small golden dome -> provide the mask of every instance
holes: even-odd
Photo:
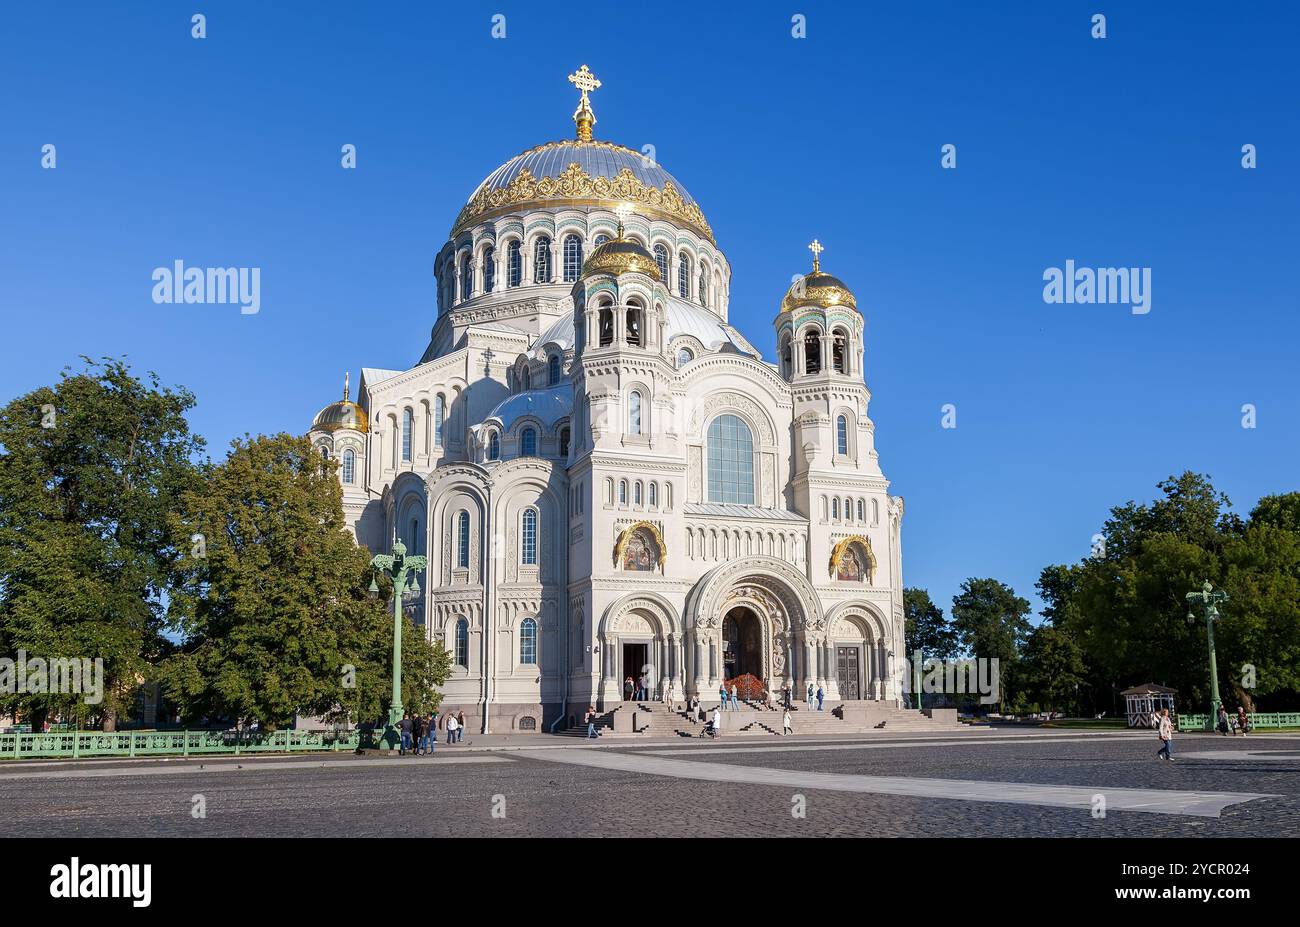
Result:
[[[343,399],[327,406],[318,413],[313,422],[312,431],[333,432],[342,429],[349,429],[364,433],[368,432],[368,416],[364,409],[356,403],[349,400],[349,375],[345,375],[345,385]]]
[[[645,274],[656,280],[660,280],[661,276],[657,262],[647,249],[635,240],[622,237],[620,231],[620,237],[611,240],[594,249],[584,263],[581,275],[583,278],[596,273],[605,273],[617,275],[628,272],[633,272]]]
[[[825,248],[815,239],[808,247],[813,254],[813,271],[793,283],[782,301],[780,312],[784,313],[800,306],[817,305],[825,309],[841,306],[847,306],[856,311],[856,298],[846,285],[840,279],[820,271],[820,254]]]

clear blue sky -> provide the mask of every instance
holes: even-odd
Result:
[[[771,322],[792,273],[806,269],[810,238],[825,242],[824,266],[853,286],[867,321],[867,376],[882,463],[906,502],[903,575],[946,608],[964,577],[994,575],[1028,597],[1042,565],[1081,558],[1111,505],[1152,496],[1157,480],[1187,468],[1208,472],[1244,511],[1262,494],[1300,489],[1297,248],[1300,65],[1295,4],[1074,2],[832,5],[799,1],[779,4],[237,3],[8,4],[0,28],[0,290],[5,322],[0,351],[0,400],[50,381],[80,354],[120,355],[198,393],[193,422],[217,456],[241,432],[300,432],[360,366],[404,368],[418,361],[436,314],[431,264],[466,196],[492,168],[524,148],[570,135],[574,95],[564,76],[585,61],[605,83],[594,99],[598,135],[638,149],[647,143],[701,203],[732,266],[732,320],[772,358]],[[231,306],[152,304],[150,272],[179,258],[192,265],[262,267],[262,312],[247,317]],[[1042,272],[1065,263],[1152,268],[1152,312],[1138,317],[1123,306],[1044,304]],[[940,170],[940,145],[957,144],[958,169]],[[358,170],[338,167],[343,143],[358,146]],[[790,38],[792,13],[808,16],[808,39]],[[58,169],[39,168],[43,144],[57,144]],[[1259,169],[1242,170],[1240,147],[1257,145]],[[1107,14],[1107,39],[1090,38],[1092,13]],[[190,38],[192,13],[207,14],[207,39]],[[490,38],[490,16],[507,15],[507,39]],[[958,428],[940,428],[942,404],[956,404]],[[1258,406],[1258,428],[1240,427],[1242,404]]]

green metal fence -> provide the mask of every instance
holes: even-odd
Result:
[[[1287,713],[1247,714],[1252,729],[1261,730],[1295,727],[1300,727],[1300,712]],[[1178,716],[1178,730],[1183,731],[1204,731],[1213,729],[1208,715],[1196,715],[1184,714]],[[1236,715],[1230,712],[1229,717],[1231,723],[1235,723]]]
[[[239,754],[273,752],[349,751],[359,748],[361,733],[354,731],[323,731],[285,730],[270,732],[185,730],[106,733],[87,731],[0,734],[0,759],[164,756],[184,756],[204,754]]]

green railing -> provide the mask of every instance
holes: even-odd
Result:
[[[323,731],[285,730],[270,732],[185,730],[106,733],[90,731],[0,734],[0,759],[167,756],[210,754],[239,754],[271,752],[352,751],[357,749],[362,735],[355,731]]]
[[[1270,713],[1247,714],[1252,729],[1257,730],[1275,729],[1291,727],[1300,727],[1300,712]],[[1178,716],[1178,730],[1183,731],[1203,731],[1213,729],[1208,715],[1195,715],[1185,714]],[[1235,723],[1236,715],[1229,713],[1230,723]]]

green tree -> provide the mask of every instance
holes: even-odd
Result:
[[[1015,664],[1031,627],[1027,617],[1031,609],[1028,601],[1016,595],[1012,588],[992,578],[970,578],[964,582],[953,600],[952,623],[960,646],[975,659],[998,659],[999,685],[998,701],[1000,709],[1015,701],[1010,695],[1017,688]]]
[[[1021,682],[1026,694],[1043,708],[1052,711],[1077,709],[1079,689],[1083,683],[1085,669],[1082,650],[1067,631],[1049,624],[1044,624],[1034,628],[1026,640],[1021,663]]]
[[[385,713],[391,689],[392,613],[386,604],[392,584],[382,579],[381,596],[372,600],[367,591],[372,575],[367,551],[357,546],[345,527],[335,462],[323,459],[305,438],[282,435],[235,440],[227,460],[212,469],[202,490],[186,494],[175,518],[176,530],[199,539],[183,561],[184,583],[172,600],[171,618],[185,639],[180,651],[164,662],[160,674],[170,698],[179,704],[187,719],[259,720],[267,729],[289,725],[297,714],[373,721]],[[445,682],[451,663],[445,650],[428,642],[407,618],[403,635],[404,703],[415,711],[435,709],[440,695],[433,688]]]
[[[956,653],[957,646],[956,635],[941,609],[934,604],[927,590],[909,587],[904,589],[904,601],[906,656],[910,661],[918,648],[925,658],[948,659]]]
[[[86,358],[83,371],[64,370],[58,383],[18,397],[0,409],[0,649],[9,654],[25,651],[28,657],[103,659],[105,688],[103,704],[86,706],[78,696],[0,695],[0,703],[41,723],[48,711],[75,717],[98,713],[105,730],[115,730],[119,714],[130,710],[137,684],[150,676],[151,664],[165,652],[165,599],[173,585],[182,542],[168,519],[184,493],[199,484],[195,461],[204,443],[190,432],[185,415],[195,402],[188,390],[162,387],[152,372],[139,380],[122,360]]]

